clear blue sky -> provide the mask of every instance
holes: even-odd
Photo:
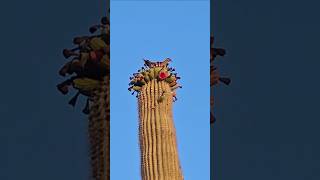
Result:
[[[209,104],[209,37],[210,33],[209,24],[209,1],[200,1],[179,2],[172,1],[156,1],[152,2],[144,1],[111,1],[111,107],[111,179],[140,179],[140,170],[138,136],[138,126],[137,99],[127,90],[130,75],[143,66],[142,58],[157,59],[161,60],[169,56],[173,60],[172,64],[180,75],[183,88],[178,90],[178,100],[174,105],[174,118],[177,131],[179,152],[184,175],[186,180],[202,180],[209,179],[210,147]]]

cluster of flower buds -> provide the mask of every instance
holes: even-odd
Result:
[[[160,62],[152,62],[149,60],[144,59],[145,64],[144,65],[136,74],[135,72],[131,78],[130,76],[130,81],[128,91],[133,91],[132,94],[136,93],[138,94],[143,86],[149,82],[153,80],[164,81],[168,83],[171,88],[171,92],[173,96],[175,102],[176,99],[177,101],[175,90],[178,88],[182,88],[182,86],[178,84],[177,80],[181,79],[180,78],[175,72],[174,68],[168,66],[172,59],[168,58],[167,57],[164,61]]]
[[[217,67],[215,67],[213,63],[214,63],[215,58],[219,56],[224,56],[226,53],[225,49],[219,48],[214,48],[213,46],[214,38],[212,35],[210,38],[210,74],[211,74],[210,81],[210,86],[212,86],[216,85],[220,82],[222,82],[224,84],[228,85],[231,83],[231,79],[227,77],[221,77],[217,72]],[[215,122],[215,118],[211,113],[210,119],[210,123],[214,123]],[[213,97],[211,97],[210,103],[212,107],[214,103]]]
[[[78,36],[73,39],[73,43],[76,47],[69,49],[63,49],[63,56],[67,59],[71,59],[59,70],[59,74],[64,77],[68,75],[74,75],[65,81],[57,85],[58,90],[63,94],[68,94],[70,85],[71,86],[79,91],[69,102],[70,105],[75,106],[77,98],[81,93],[89,98],[92,92],[98,85],[100,83],[98,82],[103,80],[110,72],[109,66],[110,58],[110,23],[108,17],[102,17],[99,24],[91,26],[89,29],[90,35],[86,36]],[[88,99],[86,108],[84,109],[84,113],[88,114],[88,109],[89,99]]]
[[[106,74],[106,72],[100,72],[100,74],[93,74],[86,72],[86,65],[103,64],[107,63],[108,56],[110,48],[110,39],[109,32],[110,26],[109,21],[107,17],[102,17],[100,24],[90,27],[90,32],[93,33],[97,32],[98,29],[100,29],[100,34],[94,34],[90,36],[81,36],[73,38],[73,44],[77,46],[72,49],[63,49],[63,55],[67,60],[72,56],[72,60],[67,63],[60,69],[59,74],[62,76],[66,76],[66,74],[80,74],[85,73],[89,76],[94,76],[91,78],[95,79],[100,77]],[[90,66],[93,67],[98,67],[96,66]]]

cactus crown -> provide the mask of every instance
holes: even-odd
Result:
[[[161,62],[153,62],[149,60],[144,59],[144,67],[141,68],[138,72],[133,74],[130,78],[129,88],[127,89],[132,92],[133,90],[132,95],[135,93],[139,94],[140,91],[143,86],[152,80],[163,81],[167,82],[170,86],[171,88],[171,92],[174,96],[175,98],[175,91],[177,88],[181,88],[183,87],[179,85],[177,81],[181,78],[177,76],[177,73],[174,73],[175,69],[170,67],[169,68],[169,64],[172,60],[169,58],[167,58]]]

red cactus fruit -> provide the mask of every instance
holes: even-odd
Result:
[[[159,79],[162,80],[166,79],[168,76],[169,75],[165,72],[160,72],[159,75]]]

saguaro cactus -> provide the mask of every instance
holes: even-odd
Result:
[[[78,96],[81,94],[87,97],[87,104],[83,111],[85,114],[89,114],[88,125],[91,166],[91,178],[95,180],[110,180],[110,127],[109,82],[109,75],[110,69],[109,65],[110,59],[110,27],[109,19],[106,17],[102,17],[100,24],[90,27],[89,31],[92,33],[101,32],[96,35],[76,37],[72,42],[78,47],[71,49],[64,49],[63,54],[65,58],[73,57],[73,59],[67,63],[60,69],[59,74],[62,76],[77,74],[66,81],[57,85],[58,90],[63,94],[67,94],[70,85],[71,86],[79,91],[69,102],[70,105],[75,106]]]
[[[95,177],[95,180],[110,180],[110,106],[109,101],[110,97],[109,90],[109,78],[107,77],[99,84],[99,88],[95,89],[93,93],[92,104],[90,109],[89,118],[89,136],[90,142],[91,160],[92,176]]]
[[[183,176],[179,160],[177,147],[175,125],[174,127],[172,106],[176,98],[175,90],[182,87],[176,81],[181,78],[175,73],[172,72],[176,70],[168,67],[168,63],[172,60],[168,58],[162,62],[152,62],[148,60],[145,60],[145,64],[146,68],[143,68],[131,78],[130,85],[133,85],[128,89],[131,91],[137,92],[139,117],[139,135],[141,158],[141,172],[142,180],[183,180]]]

